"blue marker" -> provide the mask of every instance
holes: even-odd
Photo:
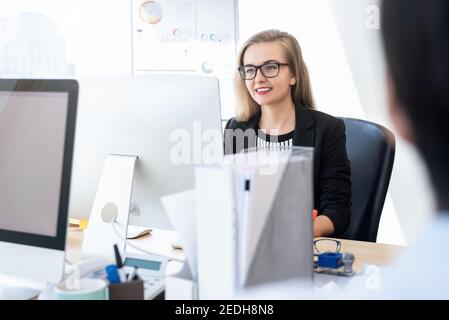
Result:
[[[117,266],[112,264],[113,265],[109,265],[106,267],[106,271],[108,280],[111,284],[116,283],[120,283],[120,277],[119,275]]]

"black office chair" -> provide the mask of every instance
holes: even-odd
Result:
[[[343,234],[342,238],[355,240],[376,242],[379,223],[383,207],[389,184],[394,161],[395,151],[395,138],[392,132],[384,127],[378,124],[358,119],[346,118],[340,118],[345,122],[346,128],[346,144],[348,157],[351,162],[352,192],[352,216],[350,225],[346,232]]]

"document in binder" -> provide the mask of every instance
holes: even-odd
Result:
[[[311,213],[313,209],[313,148],[296,148],[289,151],[264,151],[243,153],[226,157],[224,166],[204,167],[197,169],[197,226],[198,254],[200,260],[216,249],[226,250],[223,255],[215,250],[213,263],[208,258],[199,263],[199,273],[201,282],[201,269],[214,266],[214,268],[204,271],[210,279],[223,279],[223,272],[228,274],[224,277],[229,280],[227,284],[222,284],[230,291],[232,285],[234,290],[255,285],[295,278],[311,281],[313,277],[312,220]],[[215,270],[220,270],[221,274],[214,274]],[[225,256],[228,261],[221,261]]]

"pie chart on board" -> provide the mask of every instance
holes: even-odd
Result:
[[[162,19],[163,15],[163,10],[161,6],[161,5],[154,1],[147,1],[143,3],[142,3],[139,9],[139,14],[141,18],[145,23],[152,24],[157,24]]]

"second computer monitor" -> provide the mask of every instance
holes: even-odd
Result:
[[[75,80],[27,79],[0,79],[0,273],[20,278],[47,283],[57,283],[63,278],[64,272],[67,218],[72,162],[72,156],[76,119],[78,84]],[[0,290],[0,298],[4,289],[6,298],[29,298],[27,290],[13,290],[9,291],[4,286]]]
[[[147,75],[134,77],[101,77],[79,78],[80,90],[73,168],[69,215],[76,218],[88,218],[91,210],[103,166],[108,154],[137,155],[138,159],[135,167],[132,197],[133,211],[141,211],[138,216],[130,215],[130,223],[161,228],[171,228],[170,222],[164,211],[160,202],[160,197],[194,187],[194,168],[206,158],[212,159],[222,155],[221,121],[218,79],[211,77],[204,77],[192,75]]]

